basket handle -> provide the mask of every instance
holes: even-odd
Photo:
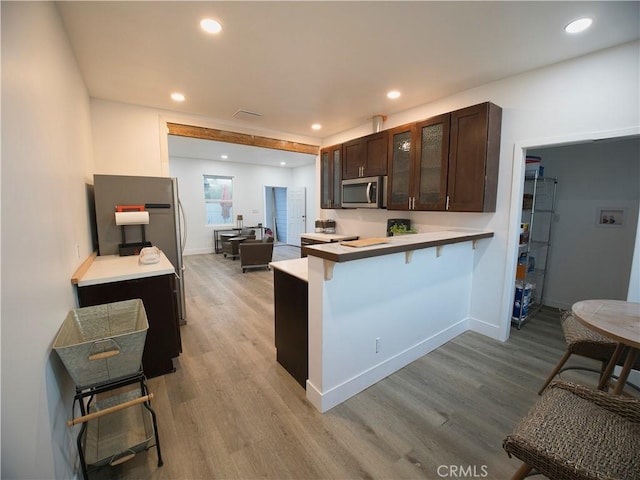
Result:
[[[113,349],[89,355],[87,360],[99,360],[109,358],[116,356],[120,354],[120,350],[118,345],[113,338],[106,338],[108,339],[99,340],[93,343],[91,347],[90,352],[96,346],[106,342],[110,342],[114,345]]]
[[[147,402],[153,399],[153,393],[144,396],[133,399],[126,402],[91,413],[67,421],[67,426],[71,427],[78,424],[90,421],[95,419],[130,407],[136,405]]]

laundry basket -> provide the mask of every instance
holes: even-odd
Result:
[[[88,307],[78,308],[70,311],[62,325],[53,346],[69,373],[78,389],[84,388],[135,374],[140,370],[142,357],[148,326],[148,321],[142,300],[134,299]]]
[[[131,459],[138,453],[147,450],[155,445],[154,441],[156,432],[151,411],[142,404],[138,404],[110,414],[88,421],[84,445],[84,453],[86,464],[93,467],[99,467],[107,465],[115,466]],[[139,389],[134,389],[113,395],[105,394],[98,395],[92,405],[91,412],[97,412],[137,398],[141,395]]]

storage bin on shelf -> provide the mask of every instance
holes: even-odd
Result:
[[[535,257],[528,255],[525,251],[519,255],[516,272],[516,280],[524,280],[527,273],[531,273],[535,271]]]
[[[72,378],[78,390],[132,375],[140,370],[146,335],[149,325],[142,300],[135,299],[88,307],[78,308],[70,311],[62,325],[53,346]]]
[[[538,172],[541,176],[540,170],[540,166],[542,158],[538,156],[527,155],[525,162],[525,176],[535,176]]]
[[[529,223],[525,223],[523,222],[520,227],[520,231],[519,244],[523,246],[527,244],[529,241],[529,237],[530,233],[529,228]]]
[[[521,281],[516,281],[515,288],[515,294],[513,312],[513,317],[516,319],[523,317],[527,315],[532,296],[532,292],[535,287],[532,283],[525,283]]]

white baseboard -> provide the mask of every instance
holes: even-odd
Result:
[[[503,337],[500,326],[488,323],[484,321],[475,318],[469,317],[469,330],[476,332],[499,341],[504,341],[507,339]]]
[[[214,253],[214,251],[213,247],[209,247],[205,248],[187,249],[183,252],[183,256],[193,255]]]
[[[306,386],[306,394],[308,401],[323,413],[381,380],[454,338],[468,329],[468,320],[464,319],[442,331],[395,355],[342,383],[322,392],[307,379]]]

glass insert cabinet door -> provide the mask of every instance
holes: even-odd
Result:
[[[325,148],[323,148],[320,153],[321,167],[321,208],[328,209],[341,207],[341,195],[342,163],[341,159],[342,151],[342,146],[339,145]]]
[[[415,127],[412,125],[397,128],[390,131],[389,151],[388,156],[391,160],[389,172],[388,199],[388,209],[408,210],[411,209],[411,201],[412,195],[411,186],[412,164],[413,158],[411,146],[415,131]]]
[[[448,166],[450,115],[445,114],[415,124],[407,125],[390,130],[389,151],[388,158],[390,158],[388,208],[398,210],[445,210]]]
[[[341,152],[341,148],[337,148],[332,151],[333,160],[332,171],[333,178],[332,179],[333,191],[332,208],[341,208],[341,185],[342,175]]]
[[[415,210],[446,210],[446,204],[448,169],[449,145],[450,115],[446,114],[418,123],[416,127],[418,134],[418,144],[416,145],[417,159],[413,176],[416,182],[415,189]]]
[[[330,159],[330,150],[325,150],[321,152],[321,208],[331,208],[332,190],[331,176]]]

